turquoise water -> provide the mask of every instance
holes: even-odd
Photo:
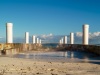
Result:
[[[31,52],[17,54],[12,57],[20,58],[29,59],[30,59],[34,61],[41,61],[56,62],[80,62],[85,63],[86,62],[91,63],[100,64],[100,56],[98,56],[94,54],[80,51],[69,51],[63,52],[59,51],[61,52],[46,52],[36,53],[38,52],[34,53],[33,52],[29,53]]]

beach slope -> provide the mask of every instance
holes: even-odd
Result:
[[[35,61],[28,59],[15,58],[7,57],[0,57],[0,75],[100,75],[100,65],[96,64],[88,63],[75,63],[59,62],[51,62],[39,61]]]

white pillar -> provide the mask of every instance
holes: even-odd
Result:
[[[13,23],[6,23],[6,43],[13,43]]]
[[[64,44],[67,44],[67,36],[64,36]]]
[[[39,43],[41,44],[42,43],[40,38]]]
[[[61,41],[61,44],[64,44],[64,39],[62,37]]]
[[[83,45],[88,45],[89,33],[89,25],[88,24],[84,24],[83,27]]]
[[[35,41],[35,36],[32,36],[33,44],[37,43]]]
[[[29,32],[26,32],[25,35],[25,43],[28,44],[29,42]]]
[[[62,44],[62,42],[63,41],[59,40],[59,44]]]
[[[70,44],[74,44],[74,33],[70,33]]]
[[[39,42],[39,38],[37,38],[36,41],[37,45]]]

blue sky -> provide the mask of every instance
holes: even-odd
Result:
[[[0,37],[6,37],[6,29],[5,24],[8,22],[12,22],[14,26],[13,29],[14,33],[14,37],[24,37],[26,31],[30,33],[31,37],[34,34],[40,35],[41,34],[47,34],[51,33],[57,35],[67,35],[71,32],[82,32],[82,25],[86,23],[90,25],[90,32],[98,32],[100,29],[100,0],[0,0]]]

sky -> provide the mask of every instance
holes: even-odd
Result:
[[[23,37],[24,39],[25,33],[25,32],[29,32],[31,37],[33,34],[37,35],[46,34],[63,35],[67,35],[71,33],[69,32],[82,32],[82,25],[85,24],[89,24],[89,30],[91,33],[95,32],[99,32],[100,28],[100,0],[0,0],[0,38],[5,38],[6,36],[6,23],[10,23],[9,22],[13,23],[13,33],[14,37]]]

